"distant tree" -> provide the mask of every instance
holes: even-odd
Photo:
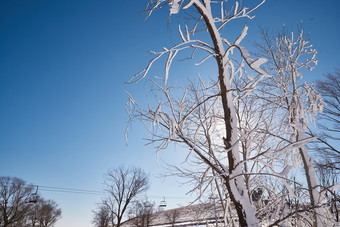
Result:
[[[95,212],[94,210],[93,212],[94,214],[92,222],[94,225],[94,227],[108,227],[111,219],[110,212],[108,207],[102,204],[100,204]]]
[[[174,209],[172,210],[166,211],[165,216],[166,216],[166,220],[172,225],[170,226],[175,226],[176,220],[177,222],[180,216],[180,212],[176,209]]]
[[[58,206],[56,202],[52,200],[46,200],[40,196],[37,197],[37,201],[36,203],[31,205],[28,213],[26,217],[26,223],[33,227],[37,226],[42,227],[49,227],[54,225],[61,216],[61,209],[57,208]]]
[[[335,73],[326,75],[326,79],[317,81],[316,86],[317,89],[321,94],[323,98],[326,105],[325,106],[323,112],[320,116],[321,120],[318,124],[319,128],[323,131],[320,133],[315,133],[318,137],[318,141],[316,149],[318,155],[327,159],[328,160],[321,163],[319,163],[324,165],[327,164],[326,168],[334,168],[338,171],[340,171],[340,151],[337,145],[340,140],[340,68]]]
[[[40,206],[40,197],[37,198],[39,198],[36,203],[31,206],[29,211],[26,217],[26,224],[27,222],[30,226],[34,227],[39,226],[39,221],[38,210]]]
[[[322,188],[326,193],[327,202],[329,206],[331,212],[334,216],[335,219],[339,224],[340,220],[340,213],[338,207],[339,209],[340,203],[340,191],[338,187],[339,180],[339,173],[338,169],[333,167],[335,165],[329,162],[332,162],[329,160],[321,160],[317,165],[317,174],[320,184]]]
[[[190,212],[192,215],[191,221],[191,225],[192,225],[196,226],[201,224],[203,219],[207,219],[212,217],[214,218],[215,226],[220,226],[217,224],[221,221],[223,222],[223,218],[222,217],[222,221],[219,216],[218,211],[221,207],[218,205],[221,205],[214,200],[219,198],[212,195],[211,195],[209,199],[205,202],[199,203],[201,204],[191,206]],[[177,219],[178,221],[180,213],[177,210],[178,215]]]
[[[25,219],[30,209],[31,204],[27,202],[29,202],[30,195],[32,194],[34,187],[30,184],[26,184],[26,182],[21,179],[14,177],[0,177],[0,226],[5,227],[12,226],[16,226],[17,224]]]
[[[155,204],[146,199],[142,201],[138,200],[137,200],[133,202],[133,206],[129,209],[129,219],[132,219],[134,225],[138,227],[145,227],[150,226],[150,225],[155,217],[154,215],[155,209]]]
[[[108,194],[108,197],[101,202],[108,208],[110,213],[112,217],[112,223],[115,219],[116,223],[113,224],[118,227],[121,225],[123,217],[130,203],[140,194],[146,191],[149,187],[149,180],[147,175],[139,168],[125,168],[124,166],[120,166],[119,168],[111,170],[106,174],[105,185],[105,190]]]
[[[61,216],[62,213],[60,208],[58,208],[58,204],[55,201],[51,200],[46,200],[40,197],[39,204],[37,207],[37,214],[39,222],[39,226],[42,227],[50,227],[54,225],[58,220]]]
[[[336,186],[338,184],[339,180],[338,176],[340,172],[340,152],[338,144],[340,140],[340,69],[337,69],[335,73],[329,73],[325,75],[325,79],[316,81],[316,89],[322,96],[323,100],[326,105],[324,106],[323,111],[319,116],[316,129],[309,129],[309,135],[316,137],[316,139],[310,146],[316,156],[317,168],[317,174],[322,190],[325,191],[328,204],[336,222],[340,222],[338,207],[340,202],[339,191]]]

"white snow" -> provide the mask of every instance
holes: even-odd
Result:
[[[180,8],[179,5],[180,0],[171,0],[169,4],[170,8],[170,14],[176,14],[178,13]]]

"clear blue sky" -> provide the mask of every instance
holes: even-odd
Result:
[[[165,196],[171,208],[186,201],[170,197],[185,197],[186,188],[180,188],[174,179],[162,180],[154,177],[163,171],[162,165],[157,165],[153,147],[144,146],[143,136],[145,132],[136,124],[130,132],[129,145],[125,145],[124,132],[128,118],[124,109],[127,98],[123,90],[133,90],[133,93],[144,97],[144,93],[133,85],[124,85],[130,76],[145,66],[150,56],[145,50],[158,50],[165,46],[170,46],[177,37],[177,30],[167,26],[168,18],[167,10],[159,11],[145,22],[143,14],[137,14],[145,8],[146,1],[142,0],[127,1],[104,0],[1,0],[0,6],[0,176],[16,176],[36,185],[93,190],[98,190],[102,187],[103,175],[108,169],[122,164],[140,167],[150,174],[152,186],[149,192],[150,199],[158,203],[163,199],[155,196]],[[248,22],[249,32],[247,40],[251,41],[256,35],[259,25],[266,27],[294,26],[302,20],[305,29],[310,31],[311,42],[318,51],[319,66],[310,74],[312,79],[322,79],[324,73],[334,71],[340,63],[340,13],[340,1],[334,0],[269,0],[255,12],[256,18]],[[92,212],[101,196],[41,191],[44,197],[55,200],[63,210],[63,218],[57,223],[57,227],[91,226]],[[160,159],[171,162],[176,161],[182,156],[180,149],[172,149],[159,155]]]

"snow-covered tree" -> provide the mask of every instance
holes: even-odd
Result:
[[[148,122],[153,122],[154,128],[148,131],[156,138],[152,141],[157,143],[158,150],[165,149],[172,140],[184,144],[207,165],[207,173],[212,171],[218,178],[222,179],[223,185],[236,210],[240,226],[258,226],[258,221],[255,216],[255,210],[250,201],[243,174],[243,161],[240,155],[239,144],[240,140],[237,125],[237,118],[234,101],[241,97],[232,96],[235,89],[242,91],[242,97],[253,89],[259,81],[267,75],[259,66],[266,61],[262,58],[255,60],[250,57],[248,52],[240,43],[247,34],[248,27],[244,26],[242,31],[233,42],[222,36],[222,32],[230,21],[240,18],[252,18],[251,14],[262,2],[249,9],[236,2],[231,6],[224,1],[197,0],[187,1],[176,0],[172,1],[157,0],[149,2],[147,12],[150,14],[155,10],[164,6],[169,6],[171,15],[178,14],[180,10],[191,10],[191,14],[195,20],[190,29],[188,24],[178,28],[182,42],[170,48],[165,48],[160,52],[154,52],[155,56],[144,70],[132,77],[129,82],[138,81],[146,76],[154,62],[164,55],[168,55],[163,81],[163,85],[154,83],[162,93],[165,100],[159,100],[159,104],[155,109],[151,108],[145,111],[136,104],[130,112],[132,118],[141,118],[148,128]],[[206,88],[201,91],[196,91],[189,88],[184,91],[180,99],[173,96],[167,86],[169,70],[175,56],[186,49],[193,49],[193,54],[197,51],[202,51],[206,56],[196,64],[201,64],[210,58],[215,59],[218,71],[216,82],[214,86],[203,84]],[[202,28],[208,32],[210,38],[206,41],[202,38],[196,39],[196,32]],[[254,78],[243,74],[245,64],[255,72]],[[241,87],[235,87],[234,81],[241,77],[247,82]],[[199,95],[195,100],[186,97],[190,95]],[[234,56],[237,51],[240,57],[237,61]],[[216,132],[221,131],[220,136],[212,137]],[[131,104],[135,104],[134,98],[130,97]],[[201,179],[205,180],[204,174]],[[200,110],[205,111],[201,114]]]
[[[329,207],[330,211],[334,216],[335,221],[339,223],[340,223],[340,212],[338,208],[340,204],[340,191],[338,185],[339,181],[340,181],[339,177],[339,173],[337,169],[332,167],[334,165],[331,165],[325,161],[320,161],[317,165],[317,174],[322,190],[324,190],[327,203]]]
[[[321,94],[326,105],[325,106],[323,112],[318,119],[317,130],[310,130],[311,134],[317,136],[317,140],[313,143],[311,147],[314,151],[315,155],[317,156],[318,168],[317,174],[322,188],[326,191],[327,202],[331,208],[331,212],[334,214],[336,222],[340,222],[338,207],[340,202],[340,200],[338,184],[340,180],[338,176],[340,172],[340,149],[337,142],[340,141],[340,69],[338,69],[333,73],[326,74],[325,79],[317,81],[316,86],[317,90]]]
[[[315,226],[326,226],[326,219],[323,215],[328,215],[323,206],[323,196],[318,186],[312,160],[304,145],[315,139],[305,133],[308,122],[312,115],[322,110],[323,102],[311,84],[299,82],[302,68],[312,69],[316,52],[304,38],[302,31],[297,36],[282,34],[272,41],[270,46],[262,46],[262,55],[270,59],[268,72],[259,67],[267,60],[261,56],[255,61],[241,44],[247,33],[248,27],[244,26],[239,34],[225,26],[232,21],[243,18],[252,19],[252,14],[264,1],[247,8],[241,5],[239,1],[181,0],[151,0],[146,11],[150,15],[157,9],[169,7],[171,17],[187,12],[191,19],[184,24],[178,26],[180,42],[169,48],[165,47],[160,52],[152,52],[155,56],[143,70],[133,76],[128,82],[137,82],[148,75],[152,66],[162,57],[166,55],[164,77],[155,77],[151,80],[152,90],[155,100],[144,107],[129,93],[128,111],[132,122],[139,119],[148,131],[150,144],[154,145],[158,152],[167,148],[170,143],[182,144],[188,151],[186,162],[188,168],[175,167],[179,175],[191,178],[195,184],[194,190],[199,191],[200,197],[206,193],[218,196],[225,213],[224,222],[231,226],[250,226],[288,224],[293,222],[306,224],[311,223]],[[207,82],[203,76],[198,76],[198,82],[192,82],[182,88],[169,82],[170,69],[176,56],[181,54],[189,54],[188,59],[193,60],[198,67],[204,63],[215,69],[217,76]],[[292,168],[298,168],[301,162],[306,173],[307,197],[302,185],[288,175]],[[290,198],[302,204],[288,202]],[[216,61],[213,67],[210,59]]]
[[[265,86],[270,88],[271,90],[267,92],[264,98],[278,108],[282,114],[282,130],[281,137],[287,138],[286,143],[288,145],[286,151],[288,156],[292,161],[289,165],[297,167],[301,164],[304,170],[309,196],[309,201],[313,216],[312,221],[314,226],[329,226],[328,218],[330,217],[326,209],[323,207],[325,200],[323,193],[319,186],[317,179],[314,165],[314,161],[307,150],[305,144],[316,138],[308,136],[307,131],[310,123],[315,121],[314,116],[323,111],[324,103],[320,95],[312,84],[302,80],[302,70],[312,70],[317,63],[316,56],[317,52],[306,38],[303,29],[300,29],[297,35],[292,32],[288,32],[284,27],[281,31],[270,33],[262,29],[263,42],[257,46],[263,56],[267,58],[269,63],[267,69],[273,76],[267,80]]]

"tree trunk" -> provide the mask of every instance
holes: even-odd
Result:
[[[209,7],[202,5],[195,1],[194,5],[203,17],[206,23],[210,35],[214,45],[215,57],[219,69],[218,76],[223,107],[226,135],[225,142],[225,148],[228,153],[229,169],[229,176],[225,177],[227,190],[237,212],[240,226],[242,227],[253,226],[258,226],[258,222],[255,216],[255,208],[251,205],[245,185],[244,179],[243,179],[241,166],[239,165],[240,161],[239,147],[236,145],[238,133],[237,124],[237,118],[234,106],[232,94],[230,90],[231,86],[230,75],[228,74],[227,57],[225,56],[225,52],[222,40],[216,26]],[[230,179],[230,176],[237,176],[232,179]],[[224,171],[227,172],[226,168]]]
[[[311,207],[313,208],[313,227],[320,227],[324,226],[321,220],[322,212],[322,208],[319,207],[323,196],[322,195],[320,191],[318,190],[319,186],[317,180],[315,169],[313,164],[313,160],[309,155],[304,146],[299,148],[299,152],[300,154],[302,159],[305,172],[306,179],[308,186],[308,190],[310,198]],[[296,140],[297,142],[303,140],[307,138],[305,131],[303,129],[303,123],[299,123],[295,122],[295,124],[302,125],[301,128],[297,127],[296,128],[297,133]]]

